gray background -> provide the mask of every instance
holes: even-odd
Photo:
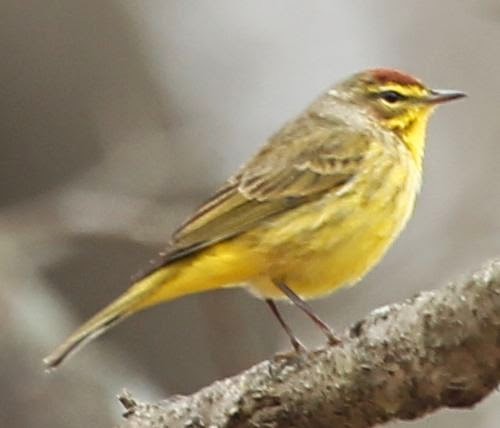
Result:
[[[432,86],[463,89],[471,98],[442,109],[431,122],[423,188],[412,223],[381,264],[360,285],[313,304],[316,310],[335,327],[342,328],[378,306],[404,299],[419,290],[434,287],[500,252],[499,190],[500,6],[494,1],[283,1],[127,1],[46,2],[5,0],[0,3],[0,95],[0,235],[0,325],[0,426],[18,427],[37,426],[63,427],[108,426],[119,420],[120,409],[114,397],[124,386],[140,399],[158,399],[170,393],[189,393],[219,377],[231,375],[289,345],[265,306],[242,291],[230,290],[189,297],[155,308],[129,320],[92,345],[51,377],[42,372],[40,359],[74,327],[125,288],[129,277],[167,241],[172,230],[281,124],[304,108],[323,88],[355,71],[374,66],[398,67],[418,75]],[[472,411],[441,412],[427,419],[400,426],[496,428],[500,423],[498,392]],[[288,307],[284,310],[300,336],[311,346],[320,344],[323,337],[296,311]]]

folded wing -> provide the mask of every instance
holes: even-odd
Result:
[[[196,211],[175,233],[168,249],[151,266],[148,270],[140,273],[134,280],[139,279],[177,259],[187,256],[217,243],[234,237],[251,229],[265,221],[303,204],[315,200],[325,193],[336,189],[340,190],[355,177],[369,140],[360,135],[345,132],[343,125],[327,126],[311,122],[313,118],[309,117],[285,127],[269,141],[267,145],[211,198]]]

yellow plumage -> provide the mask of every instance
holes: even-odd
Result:
[[[359,74],[329,91],[317,100],[301,115],[273,136],[265,147],[182,226],[174,236],[170,246],[152,269],[140,275],[129,290],[82,326],[45,361],[49,367],[55,367],[78,345],[108,329],[111,325],[144,308],[190,294],[224,287],[247,286],[252,293],[269,301],[292,296],[295,303],[327,294],[342,286],[355,283],[379,261],[409,219],[420,186],[426,124],[435,103],[462,96],[458,93],[430,91],[415,79],[393,70],[377,69]],[[310,314],[327,333],[327,326]],[[287,329],[296,347],[298,342]]]

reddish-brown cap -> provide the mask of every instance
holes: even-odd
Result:
[[[423,88],[424,86],[421,81],[414,77],[401,71],[395,69],[383,68],[375,68],[377,69],[372,69],[365,72],[365,75],[375,82],[381,84],[386,84],[393,83],[401,85],[413,85],[418,86]]]

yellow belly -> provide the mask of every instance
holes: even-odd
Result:
[[[141,308],[189,294],[226,287],[249,286],[250,291],[259,297],[279,299],[284,297],[274,284],[273,280],[283,281],[303,298],[309,299],[319,297],[332,292],[342,286],[354,284],[378,262],[398,235],[410,216],[419,186],[419,172],[410,164],[398,163],[374,172],[368,171],[349,189],[340,195],[333,192],[316,201],[291,210],[252,230],[227,241],[216,244],[197,254],[169,265],[138,285],[138,289],[151,289],[149,282],[164,284],[142,301]]]
[[[303,298],[310,299],[328,294],[343,286],[355,284],[380,260],[403,228],[412,212],[417,191],[419,186],[418,177],[402,169],[389,176],[383,186],[373,193],[356,189],[341,197],[331,194],[313,206],[305,207],[277,220],[262,230],[255,231],[244,239],[259,240],[259,247],[267,266],[265,272],[252,280],[251,291],[258,296],[276,299],[284,297],[273,283],[273,279],[283,281]],[[357,184],[363,187],[366,183],[361,182]]]

